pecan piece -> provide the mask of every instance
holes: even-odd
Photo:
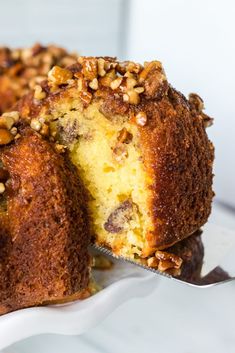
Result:
[[[139,81],[142,85],[143,83],[144,91],[145,89],[144,94],[147,99],[151,99],[158,98],[162,97],[167,90],[168,86],[165,74],[163,69],[161,63],[157,61],[152,61],[154,62],[147,63],[146,62],[145,67],[141,72],[139,76]]]
[[[182,263],[183,260],[178,256],[174,254],[165,252],[166,251],[158,251],[160,250],[156,251],[155,256],[159,262],[158,266],[158,270],[163,271],[165,271],[171,269],[178,269],[181,267]]]
[[[49,83],[55,85],[59,86],[60,85],[65,84],[72,78],[73,74],[72,72],[66,69],[60,68],[59,66],[55,66],[49,71],[48,75],[48,79]]]
[[[109,216],[107,220],[104,225],[104,228],[107,232],[112,233],[120,233],[124,228],[125,223],[132,219],[133,211],[133,203],[129,200],[125,200],[127,201],[122,202]]]
[[[79,56],[78,61],[82,66],[82,72],[84,75],[85,79],[91,81],[96,78],[97,78],[98,73],[97,60],[96,58],[88,57],[80,57]]]
[[[200,115],[200,116],[203,121],[205,128],[210,127],[213,123],[213,119],[211,118],[203,112],[204,108],[204,103],[202,99],[199,95],[195,93],[191,93],[190,95],[189,93],[189,103],[191,110],[195,112]]]
[[[14,136],[6,129],[0,128],[0,145],[5,145],[9,143],[13,140],[14,140]]]
[[[190,93],[189,96],[189,102],[190,106],[192,109],[198,111],[196,112],[201,112],[204,108],[204,103],[202,99],[198,94],[194,93]]]

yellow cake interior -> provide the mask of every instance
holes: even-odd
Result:
[[[92,217],[93,229],[98,243],[111,247],[113,251],[118,254],[134,258],[140,255],[146,242],[145,236],[153,227],[149,211],[148,201],[150,196],[148,190],[151,181],[144,168],[139,146],[139,138],[136,125],[131,123],[124,116],[109,120],[100,112],[98,103],[93,103],[83,110],[80,100],[71,99],[63,103],[56,103],[54,109],[51,113],[53,118],[52,129],[56,128],[60,141],[69,147],[72,161],[77,167],[84,184],[89,193],[89,211]],[[123,133],[129,137],[121,143]],[[47,120],[52,120],[50,115]]]

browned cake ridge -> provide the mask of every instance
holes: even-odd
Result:
[[[87,216],[86,203],[82,186],[75,169],[66,155],[61,156],[55,149],[53,144],[43,139],[41,135],[29,128],[19,127],[17,137],[8,145],[0,148],[1,165],[0,172],[0,300],[0,315],[16,309],[49,303],[66,301],[81,298],[87,295],[86,291],[89,279],[89,264],[88,245],[90,241]],[[0,142],[6,142],[2,133],[3,129],[0,129]]]

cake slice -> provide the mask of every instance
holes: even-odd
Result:
[[[0,117],[1,128],[0,133],[0,158],[1,162],[0,175],[0,315],[18,309],[38,305],[64,302],[86,297],[90,295],[89,279],[90,275],[90,257],[88,253],[88,246],[90,242],[90,236],[84,191],[75,168],[65,154],[63,156],[54,148],[54,144],[47,141],[39,134],[29,127],[18,126],[18,134],[14,137],[7,128],[3,129],[3,123],[12,123],[9,117]]]
[[[66,69],[56,66],[49,72],[47,81],[43,82],[41,86],[45,97],[37,97],[36,92],[32,92],[20,101],[16,108],[20,113],[22,120],[43,135],[47,134],[62,152],[67,149],[72,162],[76,167],[84,185],[88,196],[88,211],[91,219],[93,236],[96,243],[107,247],[117,254],[138,260],[150,258],[160,251],[167,248],[191,235],[206,222],[210,213],[213,194],[212,187],[212,167],[214,155],[213,144],[209,141],[205,128],[211,123],[211,119],[203,112],[203,101],[197,94],[191,94],[188,100],[169,84],[161,64],[159,61],[146,62],[143,66],[133,62],[119,62],[115,59],[107,57],[80,57],[77,63]]]

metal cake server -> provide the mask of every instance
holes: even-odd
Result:
[[[203,288],[231,281],[235,278],[235,231],[229,230],[220,226],[208,223],[202,228],[201,238],[204,249],[204,254],[200,273],[195,277],[191,279],[187,279],[176,277],[141,264],[129,259],[113,254],[112,251],[104,247],[96,245],[92,245],[93,248],[106,255],[119,260],[125,261],[134,265],[162,276],[167,277],[173,280],[187,284],[191,286],[199,287]]]

